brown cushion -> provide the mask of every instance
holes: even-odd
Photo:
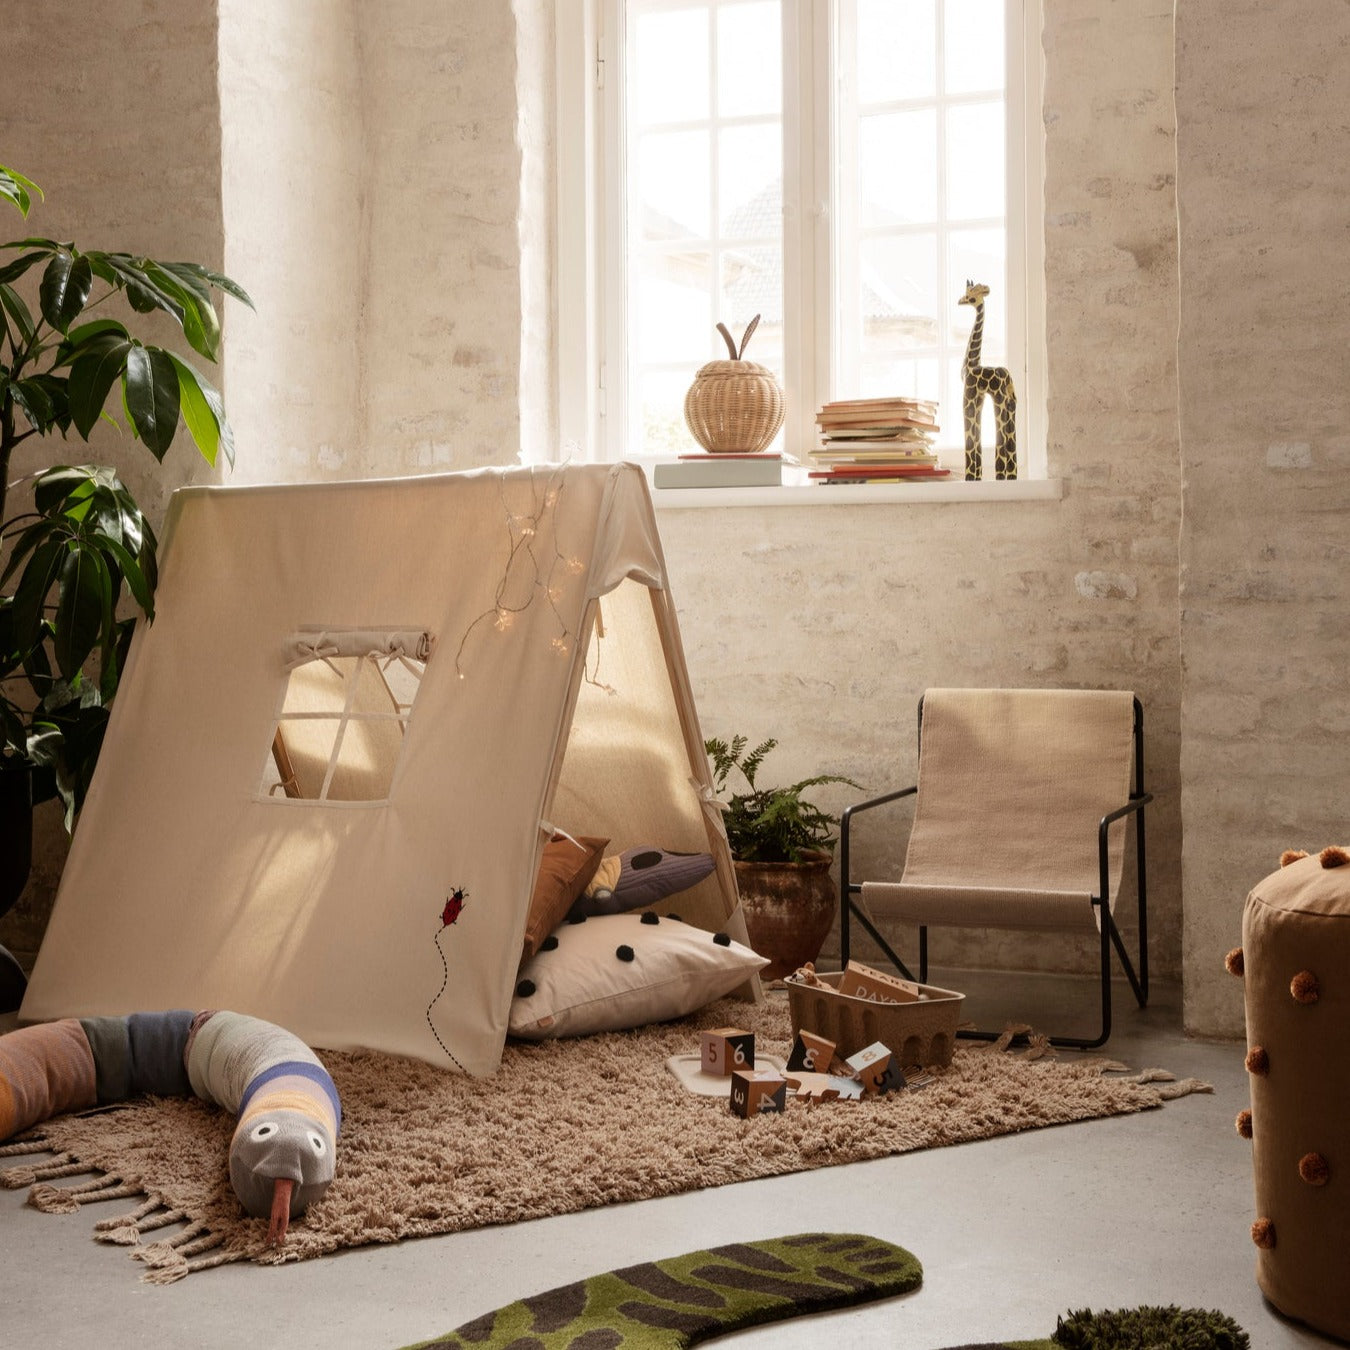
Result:
[[[535,954],[543,940],[562,923],[574,903],[594,876],[609,840],[578,835],[576,843],[556,833],[545,847],[535,885],[522,948],[522,960],[527,960]]]

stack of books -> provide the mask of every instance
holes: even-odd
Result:
[[[816,417],[821,443],[811,455],[810,479],[827,483],[855,483],[935,480],[949,476],[950,470],[940,468],[932,445],[938,431],[936,402],[896,397],[839,401],[823,404]]]
[[[694,452],[680,455],[677,460],[658,462],[652,468],[653,487],[660,488],[749,487],[781,485],[782,455],[775,453],[724,453]]]

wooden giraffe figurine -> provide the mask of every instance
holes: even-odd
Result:
[[[1011,374],[1006,368],[986,366],[980,364],[984,315],[983,304],[990,291],[988,286],[968,280],[966,290],[958,303],[973,305],[975,312],[975,320],[962,365],[965,469],[966,480],[980,480],[982,476],[981,419],[983,403],[986,396],[991,399],[996,422],[995,477],[1000,480],[1017,478],[1016,435],[1015,428],[1016,396]]]

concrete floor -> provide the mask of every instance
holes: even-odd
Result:
[[[817,1229],[870,1232],[913,1250],[926,1268],[921,1291],[883,1304],[755,1329],[730,1342],[742,1350],[806,1350],[817,1346],[933,1348],[995,1339],[1049,1335],[1061,1311],[1153,1303],[1220,1308],[1248,1329],[1255,1350],[1334,1344],[1283,1319],[1263,1301],[1255,1283],[1249,1146],[1235,1135],[1232,1119],[1248,1099],[1240,1046],[1190,1040],[1181,1035],[1178,991],[1161,988],[1142,1014],[1122,987],[1109,1053],[1136,1068],[1159,1067],[1214,1083],[1214,1095],[1192,1095],[1153,1111],[510,1226],[360,1250],[282,1268],[230,1265],[163,1288],[145,1285],[123,1251],[92,1243],[89,1229],[101,1206],[70,1216],[48,1216],[23,1206],[23,1192],[0,1191],[0,1347],[254,1347],[391,1349],[442,1332],[508,1301],[593,1273],[702,1246]],[[931,981],[969,991],[971,1015],[1001,1021],[1014,986],[1023,989],[1018,1015],[1061,1032],[1085,1027],[1074,1015],[1095,1006],[1095,987],[1062,977],[1013,977],[934,970]]]

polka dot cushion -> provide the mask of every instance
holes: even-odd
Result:
[[[632,1028],[686,1015],[729,993],[768,963],[766,958],[729,939],[668,917],[652,923],[653,915],[622,914],[596,916],[583,923],[566,923],[556,931],[557,945],[542,949],[521,968],[517,993],[510,1010],[509,1029],[512,1036],[534,1040]]]

